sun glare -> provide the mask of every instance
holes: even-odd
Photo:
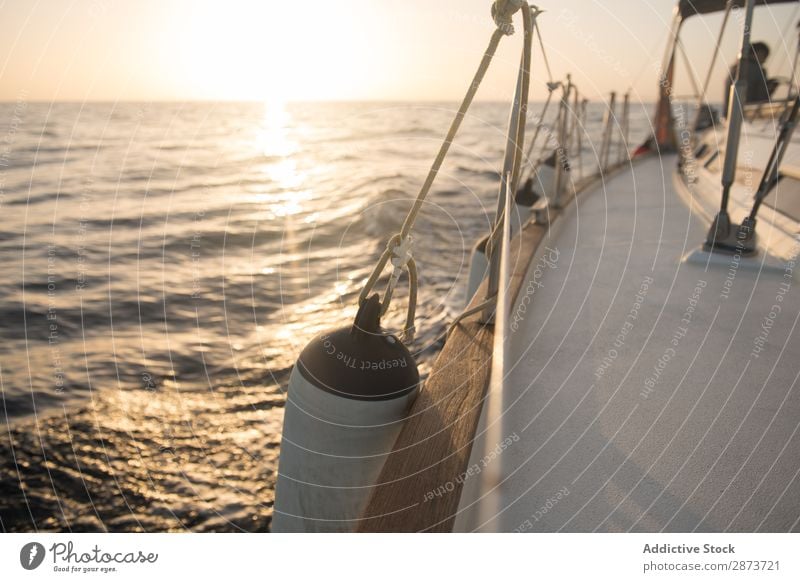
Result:
[[[288,100],[317,100],[345,97],[354,80],[349,78],[348,68],[340,65],[344,62],[352,62],[353,47],[351,30],[358,26],[358,17],[325,3],[313,0],[304,3],[278,2],[257,3],[253,2],[194,3],[189,14],[182,16],[189,21],[182,29],[186,34],[174,40],[190,84],[211,99],[251,100],[278,103]],[[312,10],[315,18],[308,18]]]
[[[297,143],[289,138],[288,131],[291,121],[291,117],[286,108],[286,103],[280,99],[267,99],[264,104],[264,116],[261,128],[257,136],[257,147],[267,158],[283,158],[289,156],[297,150]]]

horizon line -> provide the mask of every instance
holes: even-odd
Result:
[[[171,104],[185,103],[232,104],[263,104],[270,103],[270,99],[210,99],[206,98],[166,99],[91,99],[87,100],[67,99],[48,100],[44,99],[9,99],[1,98],[0,104],[15,104],[21,102],[29,104],[107,104],[130,103]],[[311,104],[386,103],[458,103],[462,99],[432,99],[428,98],[414,99],[388,99],[367,98],[363,99],[301,99],[280,101],[284,104]],[[475,99],[472,103],[503,104],[509,104],[513,99]],[[643,104],[654,104],[658,101],[654,99],[637,102]],[[546,99],[530,99],[529,103],[543,103]],[[599,99],[593,100],[589,99],[589,103],[605,103]]]

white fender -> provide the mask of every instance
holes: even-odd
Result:
[[[418,392],[419,376],[414,359],[397,337],[381,332],[378,323],[379,301],[376,294],[362,305],[355,325],[318,335],[303,351],[290,377],[284,420],[272,528],[272,532],[346,532],[355,530],[379,474]]]

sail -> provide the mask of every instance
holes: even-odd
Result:
[[[696,14],[705,14],[725,10],[727,0],[679,0],[679,11],[682,19],[685,19]],[[790,2],[796,2],[799,0],[756,0],[755,6],[770,4],[774,4]],[[746,0],[734,0],[734,6],[743,7]]]

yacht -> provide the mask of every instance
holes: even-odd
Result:
[[[456,532],[800,532],[800,291],[795,280],[800,239],[800,145],[793,134],[800,100],[794,77],[771,89],[770,101],[754,103],[748,99],[748,83],[757,64],[750,35],[753,21],[779,1],[771,0],[678,0],[661,69],[651,137],[643,145],[627,144],[629,96],[609,98],[602,140],[591,147],[598,171],[584,177],[574,171],[584,151],[585,100],[570,78],[549,82],[547,106],[558,108],[556,122],[547,127],[529,111],[530,65],[546,15],[525,1],[499,0],[491,4],[496,31],[406,223],[391,239],[362,296],[354,325],[319,335],[300,355],[289,386],[272,531]],[[494,226],[473,248],[468,306],[454,324],[430,374],[422,383],[406,344],[414,329],[416,266],[413,261],[413,221],[499,43],[514,32],[523,38]],[[736,34],[740,49],[724,115],[707,97],[709,74],[690,109],[679,104],[673,90],[685,21],[723,12],[721,34]],[[396,288],[410,284],[407,327],[399,334],[379,326]],[[710,66],[720,66],[718,42]]]

